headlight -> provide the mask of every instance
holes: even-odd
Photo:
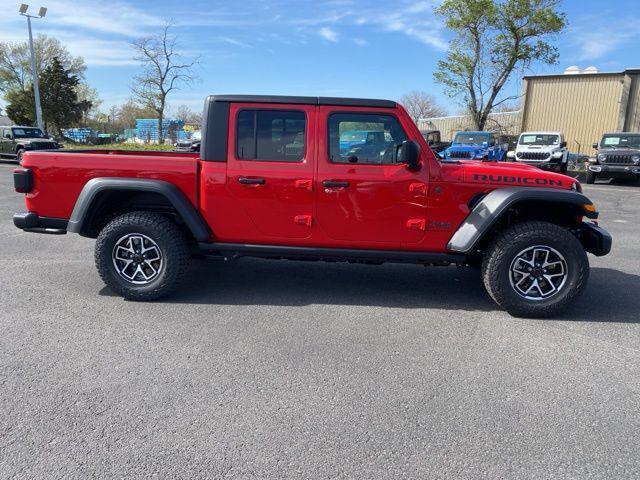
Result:
[[[553,158],[557,159],[562,157],[563,156],[563,152],[554,152],[552,155]]]
[[[480,151],[476,153],[475,158],[483,158],[486,154],[487,156],[487,151]]]
[[[637,164],[640,163],[640,156],[632,156],[632,161]]]
[[[603,154],[598,154],[598,156],[597,157],[599,161],[601,161],[605,160],[606,156]]]

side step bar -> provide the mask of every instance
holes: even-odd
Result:
[[[466,256],[462,254],[432,253],[383,250],[368,250],[333,248],[303,247],[226,243],[199,243],[200,249],[207,253],[224,255],[225,259],[230,260],[245,256],[263,258],[301,260],[340,261],[366,263],[405,263],[431,265],[439,265],[462,264],[466,263]]]

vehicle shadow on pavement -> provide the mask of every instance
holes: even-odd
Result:
[[[438,268],[390,264],[378,266],[242,259],[234,263],[211,261],[194,262],[183,285],[172,296],[160,301],[164,303],[240,305],[302,306],[314,304],[462,310],[488,312],[501,310],[488,296],[483,287],[479,271],[471,268],[444,267]],[[637,296],[640,291],[640,276],[606,268],[592,268],[589,284],[582,298],[557,320],[595,322],[640,323],[640,310]],[[106,286],[100,293],[109,296],[114,295]]]
[[[315,304],[324,305],[349,305],[408,308],[443,309],[489,312],[502,310],[489,298],[483,287],[479,271],[471,268],[444,267],[438,268],[426,268],[414,265],[389,264],[382,266],[316,263],[242,259],[236,262],[200,261],[194,262],[182,287],[161,302],[192,304],[301,306]],[[557,320],[595,322],[640,323],[640,311],[638,297],[640,290],[640,276],[606,268],[592,268],[589,283],[583,297]],[[106,287],[101,293],[105,295],[113,295]]]
[[[591,322],[626,323],[640,323],[640,302],[639,298],[640,286],[640,276],[606,268],[592,268],[588,286],[583,296],[579,299],[577,304],[570,308],[562,318],[568,320]]]
[[[479,271],[470,268],[444,267],[425,268],[415,265],[388,264],[380,266],[337,263],[277,261],[244,258],[232,263],[202,260],[193,262],[185,282],[172,295],[161,301],[169,303],[238,305],[302,306],[314,304],[372,306],[396,308],[425,308],[458,309],[478,311],[492,311],[498,309],[482,288]],[[114,295],[106,288],[100,292],[104,295]]]

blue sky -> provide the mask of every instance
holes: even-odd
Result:
[[[443,95],[442,88],[434,83],[432,75],[438,59],[444,56],[450,34],[431,13],[437,1],[403,0],[251,0],[235,1],[115,0],[41,0],[49,10],[46,18],[34,22],[35,31],[57,37],[75,54],[85,57],[88,66],[86,77],[89,84],[98,89],[105,110],[128,99],[131,79],[138,69],[129,43],[136,38],[154,33],[168,20],[173,21],[185,57],[200,56],[199,81],[191,87],[175,93],[170,101],[173,106],[183,104],[200,109],[205,95],[213,93],[247,93],[373,97],[396,99],[413,89],[431,92],[451,114],[459,112],[460,106]],[[606,2],[591,0],[566,0],[561,7],[568,17],[569,27],[557,40],[561,53],[559,66],[533,66],[527,73],[556,73],[571,65],[583,67],[594,65],[602,71],[619,71],[629,67],[640,67],[640,5],[637,0],[617,0]],[[20,2],[0,0],[3,12],[0,18],[0,41],[18,41],[26,38],[25,19],[9,12]],[[508,86],[511,92],[519,92],[519,80]],[[614,18],[614,27],[608,27],[603,20]]]

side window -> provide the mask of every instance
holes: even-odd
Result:
[[[330,115],[328,120],[329,142],[329,151],[330,161],[334,163],[389,164],[397,163],[398,147],[407,140],[407,136],[396,118],[390,115],[336,113]]]
[[[306,139],[306,117],[303,111],[257,110],[241,110],[237,116],[236,133],[236,157],[244,160],[267,161],[300,162],[304,159]]]

